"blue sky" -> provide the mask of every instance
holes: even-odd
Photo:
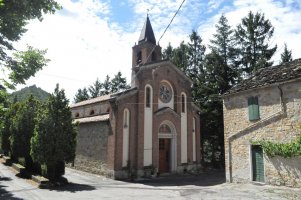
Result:
[[[56,0],[63,6],[63,10],[59,11],[54,15],[45,15],[43,21],[33,20],[28,25],[28,31],[16,45],[19,50],[25,49],[26,43],[41,49],[48,49],[47,57],[52,60],[45,68],[28,81],[27,85],[34,84],[51,93],[58,82],[66,91],[67,96],[72,100],[77,89],[90,85],[98,78],[102,81],[108,73],[111,77],[120,70],[130,83],[131,65],[131,54],[132,47],[137,41],[148,10],[150,18],[157,40],[158,40],[180,4],[183,0]],[[215,25],[222,13],[227,17],[230,25],[234,28],[239,24],[241,20],[250,10],[254,12],[263,12],[266,18],[270,20],[275,29],[274,37],[271,41],[272,45],[278,44],[278,50],[273,58],[275,64],[279,63],[280,55],[283,50],[283,43],[287,43],[289,49],[293,50],[293,58],[301,58],[301,0],[186,0],[170,28],[159,43],[164,48],[169,42],[175,47],[182,41],[188,41],[188,36],[192,30],[197,30],[203,39],[204,44],[208,46],[210,40],[215,31]]]

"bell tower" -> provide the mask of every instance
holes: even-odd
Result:
[[[149,18],[148,14],[144,25],[139,38],[138,42],[132,49],[132,69],[136,68],[147,63],[155,61],[158,61],[162,59],[161,52],[161,48],[160,46],[156,44],[156,40]]]

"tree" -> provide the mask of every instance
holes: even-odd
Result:
[[[125,90],[131,88],[129,87],[131,86],[127,85],[126,78],[121,76],[123,75],[121,73],[120,70],[114,77],[111,81],[111,93],[114,93]]]
[[[27,100],[19,104],[19,108],[16,113],[17,114],[13,117],[12,124],[12,128],[15,130],[11,132],[10,140],[10,144],[12,155],[17,158],[22,157],[26,158],[25,159],[26,168],[31,169],[33,169],[33,163],[32,159],[30,155],[30,141],[33,135],[34,130],[35,126],[35,119],[37,111],[39,106],[39,102],[31,95],[30,95]]]
[[[284,50],[282,54],[281,55],[281,60],[280,64],[286,63],[287,62],[291,62],[293,60],[292,57],[292,51],[287,49],[287,45],[285,42],[284,46]]]
[[[44,108],[40,108],[37,115],[37,121],[34,132],[34,135],[31,140],[31,155],[34,160],[38,162],[47,166],[47,174],[49,179],[51,180],[59,178],[64,172],[64,163],[73,161],[75,157],[76,137],[76,125],[72,123],[71,111],[68,105],[69,103],[65,96],[64,90],[60,90],[58,85],[57,85],[54,92],[50,97]],[[60,166],[63,165],[63,169],[58,170],[57,166]]]
[[[53,0],[24,0],[20,1],[2,0],[0,3],[0,39],[0,66],[1,70],[6,69],[10,71],[9,76],[11,83],[7,80],[1,79],[2,83],[7,87],[13,87],[13,84],[24,83],[29,77],[33,75],[44,66],[45,66],[48,60],[44,58],[45,51],[41,51],[33,48],[29,46],[27,50],[22,52],[16,52],[12,44],[12,43],[18,41],[21,37],[27,30],[25,27],[27,25],[28,21],[36,18],[42,20],[42,15],[49,13],[53,14],[56,10],[61,8],[58,3]],[[14,52],[13,56],[10,56],[12,51]]]
[[[97,97],[101,95],[102,84],[99,80],[98,77],[97,80],[93,83],[94,84],[90,86],[88,90],[89,90],[90,96],[92,98],[93,98]],[[84,91],[83,92],[84,94]]]
[[[88,94],[88,90],[85,88],[81,89],[78,89],[77,93],[75,94],[74,101],[75,103],[90,99],[90,95]]]
[[[188,44],[188,67],[189,65],[188,72],[188,76],[193,79],[201,75],[204,75],[205,71],[203,63],[204,61],[205,49],[206,51],[205,45],[202,44],[202,40],[201,38],[196,31],[192,31],[191,35],[189,36],[190,40],[190,41]]]
[[[112,87],[110,79],[110,78],[107,74],[105,81],[103,83],[103,90],[101,92],[101,96],[104,95],[110,94],[111,92]]]
[[[241,66],[243,71],[248,75],[261,68],[267,67],[272,65],[274,63],[269,59],[273,56],[277,49],[277,44],[273,47],[269,48],[271,45],[269,42],[273,35],[274,29],[270,21],[265,19],[264,14],[257,12],[255,15],[250,11],[246,17],[242,19],[241,24],[238,25],[235,33],[237,41],[239,45],[240,59]]]
[[[162,55],[163,59],[167,59],[172,60],[173,59],[173,55],[174,51],[173,46],[172,48],[170,41],[168,45],[166,48],[165,50],[164,48]]]

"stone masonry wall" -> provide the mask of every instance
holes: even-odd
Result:
[[[93,122],[91,123],[84,123],[79,125],[79,129],[77,137],[76,158],[75,157],[74,167],[81,170],[90,172],[98,174],[103,174],[107,175],[109,172],[106,165],[107,159],[107,140],[110,130],[108,122]]]
[[[280,97],[280,91],[277,85],[242,92],[224,97],[224,121],[226,177],[227,181],[239,182],[245,182],[252,181],[251,145],[249,141],[259,140],[263,139],[276,142],[289,142],[293,140],[300,134],[301,114],[301,80],[280,85],[283,93],[283,107],[281,106]],[[282,159],[284,158],[269,158],[265,155],[264,159],[265,177],[265,182],[272,184],[281,184],[295,186],[301,186],[301,169],[300,158]],[[248,103],[247,99],[251,96],[258,96],[260,112],[260,120],[251,122],[248,118]],[[230,140],[229,146],[229,137],[235,135]],[[299,163],[295,161],[299,159]]]

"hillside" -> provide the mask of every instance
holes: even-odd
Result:
[[[21,101],[25,99],[31,94],[37,98],[38,100],[45,101],[47,100],[50,94],[47,92],[43,90],[35,85],[31,85],[33,86],[26,87],[18,91],[14,92],[10,95],[10,99],[13,100],[15,98],[17,98],[17,101]]]

